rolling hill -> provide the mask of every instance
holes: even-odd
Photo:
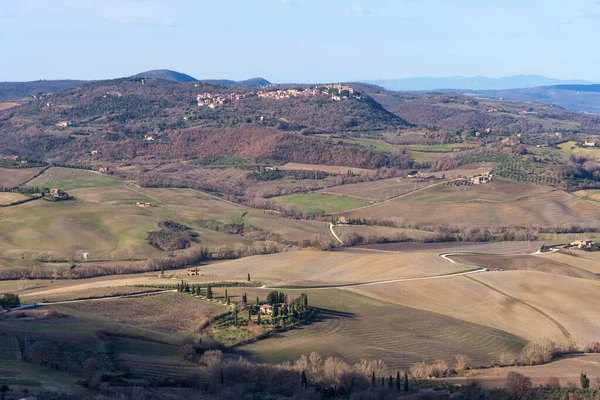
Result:
[[[143,78],[148,79],[162,79],[169,80],[177,82],[197,82],[197,79],[189,75],[175,71],[164,69],[159,70],[153,70],[142,72],[132,76],[132,78],[139,79]]]

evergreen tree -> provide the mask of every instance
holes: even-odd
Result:
[[[247,296],[246,292],[245,292],[242,297],[242,302],[244,305],[247,304]]]
[[[247,276],[247,281],[250,282],[251,281],[251,277],[249,272]]]
[[[393,378],[390,374],[389,378],[388,385],[391,390],[393,387]]]
[[[582,389],[588,389],[590,384],[590,380],[589,379],[585,373],[581,372],[580,377],[580,381]]]
[[[185,291],[186,293],[190,293],[190,287],[188,283],[185,283]]]
[[[384,387],[385,385],[385,378],[383,377],[381,377],[381,387]]]
[[[251,322],[252,320],[252,313],[251,308],[248,308],[248,321]]]
[[[408,373],[405,373],[404,380],[405,385],[404,388],[405,392],[408,392],[409,390],[409,384],[408,377]]]
[[[275,305],[273,308],[273,315],[272,313],[273,318],[276,318],[277,317],[279,313],[278,311],[278,307]]]
[[[256,304],[257,306],[260,305],[260,301],[258,295],[256,299]]]
[[[212,299],[213,297],[212,287],[209,284],[207,287],[207,293],[206,297],[209,299]]]
[[[307,385],[307,377],[305,371],[302,371],[302,378],[301,382],[303,389],[306,389]]]
[[[259,309],[259,312],[257,314],[257,324],[261,324],[261,314]]]
[[[401,386],[400,373],[398,370],[396,377],[396,389],[397,391],[401,391]]]
[[[375,388],[376,384],[376,380],[375,373],[376,372],[372,371],[372,375],[371,382],[373,388]]]
[[[223,370],[221,367],[220,372],[220,384],[223,385],[225,384],[224,373],[223,374]]]
[[[234,310],[234,325],[237,326],[238,326],[238,312],[236,307]]]

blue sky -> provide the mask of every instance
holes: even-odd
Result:
[[[164,68],[178,70],[199,78],[221,78],[240,79],[261,76],[275,82],[343,81],[428,76],[480,75],[495,77],[518,74],[539,74],[556,78],[600,81],[600,0],[253,0],[0,0],[0,81],[70,78],[79,79],[96,79],[126,76],[149,69]]]

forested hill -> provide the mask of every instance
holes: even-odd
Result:
[[[21,106],[0,113],[0,139],[5,150],[13,154],[59,162],[89,162],[90,151],[97,151],[102,158],[112,161],[140,156],[182,160],[215,155],[238,156],[250,160],[271,159],[290,161],[369,167],[390,166],[404,166],[405,158],[399,155],[385,154],[340,143],[333,143],[314,134],[393,131],[409,125],[402,118],[388,111],[370,97],[359,93],[334,100],[334,95],[317,91],[317,95],[293,97],[258,97],[258,88],[218,85],[197,82],[181,83],[159,79],[122,79],[109,81],[96,81],[85,86],[46,96],[42,99],[32,99]],[[215,104],[198,106],[197,95],[208,93],[213,96]],[[278,87],[270,87],[270,96],[276,95]],[[216,98],[224,99],[219,104]]]
[[[54,93],[73,88],[82,86],[88,83],[90,81],[74,80],[38,80],[40,81],[22,82],[0,82],[0,101],[8,101],[24,99],[24,98],[41,93],[53,92]]]

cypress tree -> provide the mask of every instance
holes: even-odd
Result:
[[[389,377],[388,385],[391,390],[393,387],[393,378],[391,374]]]
[[[250,273],[248,273],[247,277],[247,281],[250,282],[251,278]]]
[[[224,294],[226,301],[228,298],[228,291],[229,290],[225,289],[225,296]]]
[[[307,385],[307,379],[305,371],[302,371],[302,378],[301,382],[303,389],[305,389]]]
[[[243,295],[242,300],[243,304],[247,304],[247,296],[246,291]]]
[[[260,310],[257,314],[257,324],[261,324],[261,315]]]
[[[259,305],[260,305],[259,297],[257,296],[256,300],[256,304]]]
[[[404,380],[405,385],[404,389],[406,393],[407,392],[409,391],[409,384],[408,377],[408,373],[405,373]]]
[[[248,308],[248,321],[251,322],[252,320],[252,312],[250,308]]]
[[[401,386],[400,373],[398,370],[396,377],[396,389],[397,391],[401,391]]]
[[[375,388],[376,384],[376,380],[375,373],[376,372],[372,371],[372,375],[371,382],[373,388]]]
[[[212,288],[209,284],[207,287],[207,297],[208,299],[212,299],[213,297]]]
[[[238,308],[234,309],[234,325],[237,326],[238,326],[238,313],[237,309]]]
[[[385,385],[385,378],[383,377],[381,377],[381,387],[384,387]]]

